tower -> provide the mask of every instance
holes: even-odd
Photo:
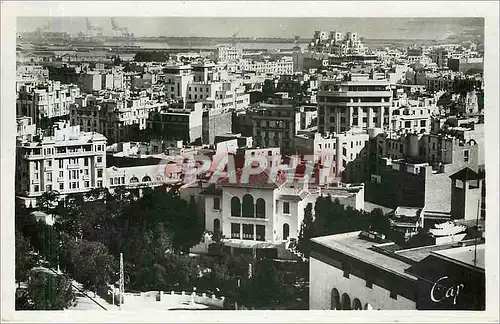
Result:
[[[453,219],[475,220],[477,217],[478,209],[477,211],[478,202],[481,198],[481,191],[483,183],[483,180],[481,176],[470,168],[467,167],[449,176],[451,180],[451,215]]]

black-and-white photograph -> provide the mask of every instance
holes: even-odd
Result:
[[[11,185],[14,232],[15,311],[116,312],[199,311],[313,310],[408,311],[414,310],[485,311],[487,283],[486,236],[488,217],[498,219],[498,211],[487,205],[491,165],[485,161],[499,147],[486,146],[488,110],[499,108],[486,104],[491,93],[485,90],[485,52],[485,17],[296,17],[181,16],[121,16],[109,11],[93,16],[17,16],[15,34],[15,105],[6,108],[15,111],[16,132]],[[354,313],[369,319],[372,313]],[[2,126],[15,121],[2,119]]]

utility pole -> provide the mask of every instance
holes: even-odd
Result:
[[[473,263],[474,261],[474,266],[476,266],[477,260],[477,237],[479,233],[478,221],[481,208],[481,199],[482,198],[478,199],[478,206],[476,218],[476,232],[477,232],[474,238],[474,258]]]
[[[124,276],[123,257],[123,253],[120,253],[120,272],[119,291],[119,297],[120,299],[119,304],[119,308],[121,311],[121,307],[123,300],[124,302]]]

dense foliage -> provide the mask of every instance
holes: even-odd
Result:
[[[349,206],[347,208],[340,203],[338,199],[333,200],[330,196],[326,196],[317,198],[314,208],[314,218],[312,211],[312,206],[308,205],[305,210],[304,219],[302,223],[299,238],[298,249],[307,256],[309,255],[309,240],[314,237],[337,234],[342,233],[361,230],[370,230],[383,233],[389,232],[389,221],[380,209],[375,209],[370,212],[359,211]]]

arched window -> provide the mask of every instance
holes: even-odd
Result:
[[[283,223],[283,240],[287,240],[289,236],[290,232],[289,225],[285,223],[284,225]]]
[[[214,218],[213,225],[213,229],[214,233],[216,232],[220,232],[220,220],[216,218],[215,220]]]
[[[364,310],[373,310],[373,308],[371,304],[367,303],[366,303],[364,307]]]
[[[266,216],[266,210],[265,212],[266,207],[265,200],[261,198],[258,198],[256,202],[256,217],[259,218],[265,218]]]
[[[142,182],[151,182],[151,178],[149,176],[145,176],[142,178]]]
[[[361,310],[363,309],[361,301],[357,298],[354,298],[353,303],[352,309],[355,310]]]
[[[139,179],[138,178],[134,176],[135,177],[130,178],[130,183],[138,183],[139,181]]]
[[[243,196],[242,209],[242,217],[251,217],[249,218],[255,217],[254,214],[254,206],[253,197],[249,194],[247,194]]]
[[[342,296],[342,309],[345,310],[351,310],[351,300],[349,295],[345,293]]]
[[[334,310],[341,310],[340,295],[337,289],[335,288],[333,288],[331,292],[331,309]]]
[[[231,202],[231,216],[238,217],[242,216],[241,215],[241,206],[240,199],[237,197],[232,197]]]

